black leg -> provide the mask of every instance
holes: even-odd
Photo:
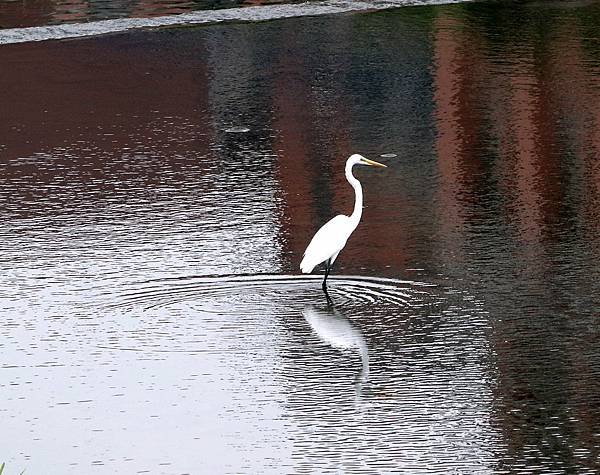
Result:
[[[332,267],[331,261],[330,259],[326,261],[326,267],[325,276],[322,284],[322,288],[325,294],[327,301],[328,308],[329,307],[333,307],[333,302],[328,292],[326,282],[328,276],[330,272]]]
[[[328,292],[327,287],[323,288],[327,303],[327,307],[331,309],[332,307],[333,309],[333,301],[330,296]]]
[[[322,284],[323,291],[327,292],[327,287],[326,282],[332,266],[331,264],[331,260],[329,258],[326,262],[326,269],[324,278]]]

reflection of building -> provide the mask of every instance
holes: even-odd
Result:
[[[278,40],[282,46],[274,67],[277,73],[274,78],[273,89],[273,125],[275,137],[274,146],[278,156],[278,180],[285,197],[282,213],[284,238],[286,243],[285,253],[289,255],[290,267],[297,270],[302,254],[312,235],[320,225],[345,208],[351,209],[352,203],[345,203],[344,197],[338,197],[339,180],[343,180],[343,169],[349,146],[345,133],[348,118],[344,113],[346,108],[343,103],[332,104],[328,94],[320,94],[315,82],[315,76],[324,71],[315,71],[315,66],[323,67],[330,53],[323,44],[312,46],[313,50],[304,57],[288,53],[298,44],[298,36],[307,34],[291,29],[283,31]],[[328,76],[331,82],[327,81],[328,92],[337,97],[339,84],[332,76]],[[334,31],[345,31],[350,20],[346,18],[335,22],[338,27]],[[329,116],[329,120],[314,120],[322,113],[327,115],[327,110],[335,110],[338,114]],[[345,54],[337,59],[345,66],[347,59]],[[301,44],[311,47],[307,36]],[[315,56],[324,61],[315,60]]]
[[[573,179],[582,184],[578,187],[572,185],[568,191],[570,200],[576,208],[577,215],[582,218],[587,239],[594,239],[600,234],[600,168],[597,163],[600,152],[600,122],[598,89],[600,82],[596,67],[592,67],[583,42],[578,38],[570,38],[570,32],[581,30],[576,21],[570,21],[560,27],[562,41],[554,46],[561,51],[560,60],[553,61],[551,66],[552,89],[557,92],[553,98],[553,105],[560,117],[569,117],[564,132],[564,148],[573,155],[573,162],[569,172]],[[587,33],[581,31],[582,37]]]
[[[476,39],[473,34],[461,29],[459,20],[450,17],[442,16],[435,23],[436,36],[434,42],[435,62],[434,79],[437,134],[436,143],[439,178],[438,190],[439,222],[439,235],[447,252],[448,265],[462,264],[464,260],[466,229],[473,214],[472,206],[479,187],[477,181],[481,179],[484,167],[481,154],[482,112],[474,87],[481,78],[482,71],[477,66],[478,48]]]
[[[240,2],[236,0],[226,1],[214,0],[196,0],[171,2],[156,0],[51,0],[30,0],[26,2],[10,1],[3,1],[0,10],[0,28],[11,28],[41,26],[52,24],[59,24],[85,22],[118,18],[137,17],[145,17],[161,15],[171,15],[181,13],[199,8],[210,8],[222,6],[233,6]]]
[[[564,187],[563,194],[579,223],[578,237],[581,241],[580,256],[573,256],[585,263],[588,252],[595,255],[594,261],[598,261],[598,237],[600,229],[600,168],[599,164],[600,148],[600,102],[598,94],[600,83],[597,62],[591,61],[584,43],[587,33],[577,20],[571,19],[560,27],[560,39],[551,44],[553,50],[560,51],[560,57],[550,65],[549,77],[554,81],[549,90],[554,91],[552,107],[567,125],[561,157],[564,162],[566,154],[573,155],[568,170],[562,169],[556,172]],[[579,300],[579,307],[568,312],[575,314],[568,319],[576,323],[569,329],[570,337],[566,346],[569,378],[566,390],[569,403],[574,409],[572,416],[578,421],[574,432],[575,444],[579,449],[582,465],[592,471],[597,471],[600,458],[600,447],[595,439],[600,432],[600,418],[597,411],[598,397],[597,383],[600,358],[598,354],[597,305],[594,301],[597,294],[597,277],[590,274],[589,270],[582,266],[575,269],[570,279],[572,286],[577,279],[578,292],[568,299],[573,307],[572,300]]]
[[[535,450],[540,458],[571,466],[573,446],[586,453],[593,447],[590,436],[600,423],[588,410],[578,414],[580,433],[568,431],[569,410],[581,407],[581,401],[590,400],[597,385],[590,370],[595,364],[592,352],[582,352],[575,340],[590,350],[592,343],[569,331],[573,317],[584,321],[591,308],[577,303],[589,300],[596,288],[574,263],[585,257],[576,254],[587,251],[591,243],[587,237],[597,233],[570,223],[598,221],[597,208],[585,217],[597,199],[598,112],[597,95],[598,80],[582,48],[574,20],[562,25],[561,35],[547,35],[547,24],[542,42],[535,27],[525,21],[518,23],[519,36],[513,40],[508,23],[497,22],[489,37],[484,27],[468,17],[442,15],[437,20],[434,40],[438,167],[440,175],[438,209],[442,236],[449,236],[452,248],[447,265],[456,274],[484,280],[479,284],[495,305],[490,311],[497,321],[492,342],[497,359],[496,422],[506,439],[506,464],[528,460],[525,450]],[[576,278],[585,283],[578,289],[563,290]],[[485,233],[479,236],[475,231],[488,219]],[[498,235],[498,221],[507,231]],[[542,429],[552,425],[560,428],[555,431]],[[493,275],[481,274],[488,266]],[[565,148],[565,134],[569,143]]]
[[[430,122],[429,95],[428,53],[424,33],[398,28],[398,21],[408,21],[399,13],[395,16],[378,19],[382,37],[398,44],[411,44],[411,49],[373,48],[366,39],[370,24],[361,17],[339,17],[331,20],[326,35],[316,44],[311,37],[310,20],[297,20],[307,26],[284,31],[274,87],[274,121],[280,165],[279,178],[286,197],[284,213],[285,230],[291,269],[296,269],[305,248],[317,228],[337,213],[351,214],[355,194],[344,178],[344,162],[351,153],[359,153],[383,161],[378,155],[385,152],[396,152],[399,156],[390,160],[390,172],[355,168],[355,174],[362,182],[365,195],[364,223],[358,227],[335,265],[346,272],[357,272],[360,267],[375,269],[411,267],[410,242],[424,240],[429,229],[415,225],[409,214],[416,207],[426,207],[431,189],[423,190],[411,174],[414,167],[422,177],[429,175],[428,147],[420,141],[412,149],[396,150],[395,146],[405,138],[410,142],[421,135],[428,140]],[[410,172],[396,180],[402,168]]]
[[[159,49],[122,38],[117,43],[109,39],[82,40],[75,42],[48,42],[0,47],[0,62],[3,66],[0,82],[3,112],[0,128],[1,143],[0,158],[5,183],[3,192],[14,186],[10,193],[13,205],[41,192],[53,194],[44,184],[59,181],[62,187],[78,188],[81,180],[88,182],[85,186],[95,197],[111,195],[116,183],[124,183],[132,177],[131,162],[120,157],[137,154],[151,156],[164,155],[164,163],[138,162],[138,172],[146,175],[143,181],[151,186],[175,175],[181,163],[177,159],[190,151],[190,141],[206,155],[212,133],[210,120],[198,118],[207,110],[206,90],[197,85],[206,81],[205,62],[191,52],[182,61],[181,54],[176,57],[163,43]],[[23,207],[20,212],[48,210],[48,203],[34,201],[31,206]],[[60,186],[55,194],[44,198],[61,200]],[[46,166],[48,154],[54,161],[52,166]],[[201,123],[201,131],[197,131],[196,123]],[[175,173],[164,173],[172,167]],[[29,162],[19,161],[30,157]]]
[[[10,28],[34,26],[45,25],[54,10],[54,3],[50,0],[35,0],[33,1],[23,2],[3,1],[0,10],[0,28]]]
[[[0,28],[15,28],[99,21],[111,19],[136,17],[143,18],[160,16],[175,15],[198,10],[209,10],[247,6],[253,6],[277,3],[286,3],[281,0],[185,0],[175,1],[153,0],[29,0],[25,1],[3,1],[0,10]]]

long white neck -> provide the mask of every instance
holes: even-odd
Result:
[[[354,189],[355,193],[355,200],[354,209],[350,217],[355,227],[357,226],[360,221],[362,215],[363,205],[363,194],[361,185],[359,181],[353,176],[352,171],[352,164],[346,164],[345,170],[345,174],[346,178],[351,185]]]

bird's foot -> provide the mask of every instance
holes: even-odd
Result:
[[[322,287],[327,301],[327,306],[331,308],[332,306],[333,308],[333,301],[330,296],[327,289],[326,285],[322,285],[324,286]]]

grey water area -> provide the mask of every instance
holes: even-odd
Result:
[[[258,22],[238,20],[173,28],[118,29],[87,37],[40,36],[39,30],[0,31],[0,37],[24,40],[0,46],[0,462],[6,462],[5,473],[99,474],[118,473],[186,474],[328,473],[593,474],[600,472],[600,116],[600,2],[507,2],[430,5],[320,15],[304,4],[307,14]],[[335,214],[351,212],[355,195],[343,175],[345,159],[357,151],[389,168],[355,168],[365,194],[363,219],[337,260],[329,282],[330,306],[321,289],[322,271],[303,276],[297,267],[315,230]]]

